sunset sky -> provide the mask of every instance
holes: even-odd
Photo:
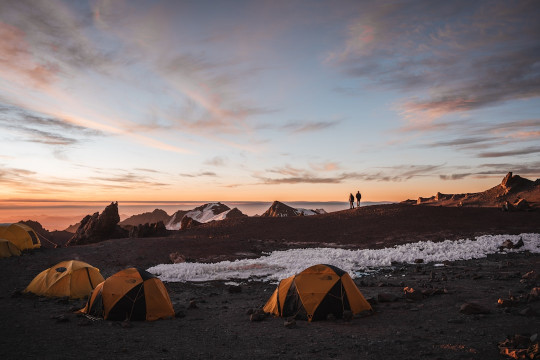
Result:
[[[361,191],[367,201],[398,201],[436,194],[482,191],[499,183],[508,171],[532,179],[540,177],[540,1],[119,1],[1,0],[0,11],[0,200],[7,202],[18,200],[187,201],[277,200],[345,201],[349,192]]]

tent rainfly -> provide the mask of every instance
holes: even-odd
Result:
[[[33,293],[37,295],[49,297],[68,297],[73,299],[78,298],[83,298],[90,295],[93,289],[100,283],[105,280],[98,269],[84,262],[75,260],[70,260],[61,262],[50,268],[43,271],[35,277],[24,291],[26,293]]]
[[[173,318],[175,314],[169,295],[163,283],[158,278],[144,270],[133,268],[128,268],[117,273],[108,278],[97,286],[93,292],[86,305],[80,312],[93,316],[100,317],[109,320],[142,320],[153,321],[159,319]]]
[[[17,246],[16,246],[10,241],[6,239],[0,239],[0,258],[3,258],[13,256],[19,256],[22,254],[21,253]]]
[[[275,291],[263,308],[264,312],[283,317],[293,317],[310,321],[326,319],[329,314],[333,314],[337,318],[341,318],[346,310],[351,311],[353,315],[372,309],[371,305],[365,299],[347,272],[331,265],[314,265],[297,274],[285,279],[281,280]]]
[[[6,239],[10,241],[18,247],[21,251],[29,249],[39,248],[41,244],[37,234],[32,228],[24,224],[20,223],[13,223],[9,224],[0,224],[0,238]]]

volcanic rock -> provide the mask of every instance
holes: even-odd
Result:
[[[500,247],[500,248],[505,249],[513,249],[514,247],[514,245],[512,241],[511,240],[508,240],[504,241]]]
[[[231,209],[226,205],[218,202],[216,203],[211,203],[205,204],[188,211],[179,211],[172,216],[170,220],[166,225],[167,230],[174,230],[185,229],[213,221],[218,221],[226,219],[242,217],[246,216],[237,208]],[[193,219],[195,223],[188,219],[189,218]]]
[[[296,322],[294,318],[290,318],[292,319],[287,319],[284,323],[284,325],[285,327],[290,329],[291,328],[295,328],[296,326]]]
[[[287,217],[300,216],[313,215],[324,214],[327,212],[323,209],[319,209],[313,210],[310,209],[294,208],[283,203],[278,201],[274,201],[268,210],[261,215],[261,217]]]
[[[466,303],[461,306],[459,311],[464,314],[470,315],[473,314],[489,314],[490,310],[486,308],[481,305],[474,303]]]
[[[513,174],[510,171],[504,178],[501,183],[493,187],[482,192],[461,194],[444,194],[438,191],[435,196],[427,197],[418,197],[416,201],[407,200],[402,203],[409,204],[443,206],[462,206],[501,207],[506,211],[523,211],[538,207],[540,198],[540,181],[532,181]]]
[[[247,215],[242,213],[239,209],[235,207],[236,208],[231,209],[225,216],[226,219],[236,218],[247,217]]]
[[[130,230],[129,237],[135,238],[154,237],[167,236],[167,230],[164,225],[163,221],[159,221],[156,223],[151,223],[153,224],[146,223],[143,225],[139,225],[135,226]]]
[[[160,221],[164,223],[168,223],[171,218],[164,210],[159,209],[155,209],[154,211],[131,216],[118,224],[122,226],[129,225],[136,226],[144,224],[151,224],[160,222]]]
[[[529,203],[524,199],[518,199],[517,202],[513,205],[516,211],[524,211],[529,209],[530,207]]]
[[[66,245],[77,245],[95,243],[110,239],[128,237],[128,231],[123,229],[118,225],[120,218],[118,212],[118,202],[113,202],[107,206],[100,215],[98,211],[92,215],[88,215],[82,219],[81,223],[75,234],[69,240]]]
[[[170,259],[172,263],[176,264],[177,263],[182,263],[186,262],[186,258],[184,256],[177,252],[176,252],[169,254],[169,259]]]
[[[187,229],[202,225],[202,223],[190,217],[186,216],[184,216],[181,221],[180,224],[180,228],[183,229]]]
[[[255,322],[261,321],[265,319],[267,316],[267,314],[261,309],[254,309],[250,315],[250,321]]]
[[[418,301],[423,299],[423,295],[421,292],[414,289],[410,287],[405,287],[404,290],[404,295],[407,300]]]
[[[274,201],[268,210],[261,215],[261,217],[280,217],[297,216],[298,214],[296,209],[278,201]]]
[[[170,230],[176,230],[180,229],[180,225],[181,221],[185,215],[188,211],[182,210],[178,210],[172,215],[166,225],[166,228]]]

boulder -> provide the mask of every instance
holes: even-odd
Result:
[[[514,244],[511,240],[507,240],[502,243],[502,244],[499,248],[500,252],[501,251],[505,249],[512,249],[514,248]]]
[[[184,256],[177,252],[176,252],[169,254],[169,259],[170,259],[172,263],[176,264],[178,263],[182,263],[186,262],[186,258]]]
[[[98,211],[92,215],[88,215],[82,219],[79,227],[74,235],[70,238],[66,244],[66,246],[73,245],[77,245],[95,243],[110,239],[127,237],[129,232],[118,225],[120,219],[118,211],[118,202],[113,202],[107,206],[100,215]]]
[[[489,314],[490,310],[483,306],[475,303],[466,303],[461,306],[459,311],[464,314],[468,315],[475,314]]]
[[[530,206],[528,202],[524,199],[518,199],[513,205],[514,209],[517,211],[525,211],[530,209]]]
[[[405,287],[404,290],[404,295],[405,299],[413,301],[418,301],[423,299],[423,295],[421,292],[414,289],[410,287]]]

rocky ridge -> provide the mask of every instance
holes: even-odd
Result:
[[[92,215],[88,215],[82,219],[81,223],[75,234],[68,241],[65,245],[78,245],[96,243],[104,240],[127,237],[129,232],[118,225],[120,218],[118,212],[118,202],[113,202],[105,208],[101,214],[97,212]]]
[[[540,207],[540,179],[532,181],[510,172],[502,179],[501,183],[485,191],[476,193],[446,194],[439,192],[435,195],[430,197],[420,197],[416,200],[407,200],[402,203],[421,205],[452,206],[498,207],[500,207],[510,211],[515,210],[525,210]]]

